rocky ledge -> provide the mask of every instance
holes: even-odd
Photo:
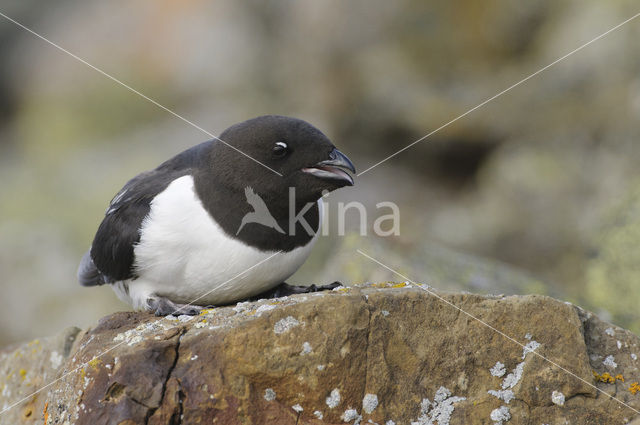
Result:
[[[640,405],[639,337],[603,321],[576,306],[543,296],[488,296],[436,292],[425,286],[385,283],[344,288],[328,292],[247,303],[204,311],[201,315],[158,318],[146,313],[125,312],[109,315],[90,330],[69,329],[60,335],[8,348],[0,352],[0,424],[32,423],[61,424],[386,424],[626,424],[639,415]]]

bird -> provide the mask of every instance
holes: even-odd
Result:
[[[245,195],[248,203],[253,207],[254,211],[245,214],[241,221],[241,223],[235,235],[238,235],[246,223],[258,223],[273,228],[279,232],[284,234],[285,232],[278,224],[277,222],[270,213],[265,203],[260,196],[255,193],[251,187],[247,186],[245,189]]]
[[[325,193],[354,184],[355,167],[349,158],[335,147],[327,136],[305,120],[279,115],[264,115],[230,126],[216,138],[196,145],[174,156],[152,170],[142,172],[128,181],[109,203],[89,250],[82,256],[77,274],[81,286],[110,285],[120,299],[132,305],[134,309],[150,311],[159,316],[174,314],[197,314],[208,306],[225,305],[245,300],[273,297],[335,288],[341,284],[301,286],[290,285],[285,282],[306,260],[318,238],[323,212],[321,196]],[[251,213],[261,214],[267,211],[268,220],[251,220]]]

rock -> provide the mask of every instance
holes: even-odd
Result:
[[[42,412],[46,401],[43,392],[31,397],[32,393],[56,380],[63,372],[67,366],[67,361],[72,351],[78,349],[77,338],[83,334],[79,328],[72,327],[65,330],[57,336],[33,340],[27,343],[5,348],[0,353],[0,423],[41,423],[43,416]],[[24,403],[13,405],[24,399]],[[12,409],[5,412],[8,408]]]
[[[0,406],[5,409],[52,380],[53,384],[0,415],[1,423],[92,424],[177,424],[181,423],[258,424],[388,423],[403,424],[542,424],[625,424],[637,416],[640,405],[638,358],[640,337],[605,322],[578,307],[542,295],[492,297],[469,294],[434,292],[426,286],[387,283],[364,285],[310,295],[300,295],[207,310],[200,315],[158,318],[146,313],[118,313],[105,317],[96,327],[81,333],[76,329],[58,337],[2,350],[0,362],[2,396]],[[615,365],[605,360],[612,355]]]

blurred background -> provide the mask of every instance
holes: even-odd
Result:
[[[1,11],[215,134],[234,123],[266,113],[293,115],[318,126],[363,170],[640,11],[637,1],[555,0],[447,0],[257,1],[58,1],[55,5],[31,0],[3,0]],[[368,230],[387,209],[376,209],[376,202],[394,201],[402,211],[399,237],[359,236],[357,214],[350,212],[347,237],[336,237],[337,221],[330,219],[330,235],[322,239],[308,262],[289,283],[323,283],[337,279],[347,283],[400,279],[355,252],[358,248],[416,280],[440,289],[513,294],[546,294],[576,303],[622,326],[640,332],[640,43],[640,18],[623,27],[357,179],[355,187],[334,192],[326,199],[333,218],[339,202],[359,201],[368,206]],[[74,276],[79,259],[89,246],[109,200],[130,177],[209,137],[4,19],[0,20],[0,345],[54,333],[69,325],[89,326],[105,314],[128,308],[107,287],[81,288]]]

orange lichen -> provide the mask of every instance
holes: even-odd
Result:
[[[43,411],[44,419],[44,425],[48,425],[47,424],[49,418],[48,407],[48,401],[46,401],[44,407]]]
[[[634,382],[630,385],[629,390],[630,393],[635,394],[640,391],[640,385],[638,382]]]
[[[609,374],[611,373],[606,372],[601,375],[599,374],[595,371],[593,371],[594,379],[595,377],[596,381],[612,384],[615,383],[616,378],[615,378]]]
[[[34,354],[40,349],[42,348],[39,346],[40,342],[38,339],[32,341],[27,344],[28,347],[34,347],[31,349],[31,353]]]
[[[399,288],[407,286],[407,283],[405,282],[385,281],[387,282],[382,282],[374,283],[366,285],[367,286],[378,288]],[[360,286],[362,285],[358,285],[356,286]]]
[[[102,362],[99,358],[95,357],[87,363],[89,365],[96,370],[98,370],[98,367],[101,362],[102,364]]]
[[[374,283],[370,284],[370,286],[378,288],[386,288],[396,283],[397,282],[377,282],[379,283]]]
[[[596,381],[602,382],[610,384],[614,384],[617,381],[625,382],[625,378],[622,374],[618,374],[614,376],[613,377],[610,373],[606,372],[600,375],[596,371],[592,371],[593,374]]]

